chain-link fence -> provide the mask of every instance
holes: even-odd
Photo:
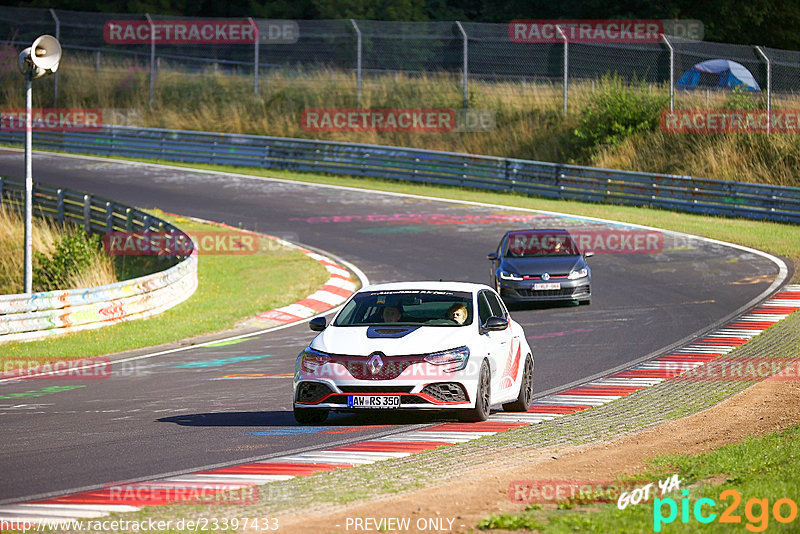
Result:
[[[151,100],[158,91],[158,72],[205,72],[209,69],[251,77],[254,93],[275,73],[302,82],[300,74],[330,72],[331,77],[346,73],[345,83],[352,81],[354,102],[361,106],[363,87],[378,76],[402,76],[406,79],[437,79],[440,89],[442,80],[450,80],[453,94],[463,98],[463,107],[470,107],[470,79],[519,84],[523,90],[530,84],[549,85],[551,97],[568,110],[575,91],[606,76],[615,76],[624,81],[650,85],[650,90],[669,91],[672,106],[690,105],[710,107],[723,95],[705,80],[690,89],[675,83],[697,63],[715,58],[738,62],[752,74],[767,106],[775,97],[791,99],[800,88],[800,52],[690,40],[667,35],[646,43],[571,41],[566,37],[547,42],[518,42],[510,37],[508,24],[464,22],[393,22],[350,20],[299,21],[238,20],[243,28],[257,28],[257,38],[248,44],[244,38],[237,41],[224,32],[202,42],[181,43],[155,34],[157,27],[179,18],[144,15],[91,13],[45,9],[0,7],[0,41],[17,48],[28,46],[40,34],[54,34],[68,53],[92,63],[97,72],[124,64],[148,70]],[[130,40],[109,39],[109,27],[146,26],[147,31],[133,32]],[[179,20],[189,25],[209,20],[183,17]],[[54,84],[54,103],[58,103],[58,79]],[[214,23],[238,23],[233,19],[215,19]]]

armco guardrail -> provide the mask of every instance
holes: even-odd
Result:
[[[169,309],[191,296],[197,287],[197,250],[182,259],[176,264],[160,272],[142,277],[93,288],[51,291],[30,294],[0,295],[0,343],[36,339],[64,333],[97,328],[118,322],[148,317]],[[33,212],[64,222],[78,223],[88,232],[108,232],[116,230],[131,232],[181,232],[177,228],[167,222],[135,209],[104,199],[39,183],[34,183]],[[0,176],[0,203],[18,208],[24,203],[24,182]]]
[[[633,205],[643,205],[684,211],[800,223],[800,188],[734,182],[675,175],[623,171],[505,158],[386,146],[247,135],[111,126],[93,132],[35,132],[34,148],[92,154],[259,167],[297,171],[353,175],[526,193],[545,197]],[[22,144],[24,134],[20,132],[0,132],[0,143]]]

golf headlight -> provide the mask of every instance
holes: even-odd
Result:
[[[461,370],[466,367],[469,355],[469,348],[465,346],[459,348],[443,351],[427,354],[423,359],[428,363],[435,365],[448,366],[442,370],[446,372],[453,372]]]
[[[301,369],[306,372],[312,373],[318,370],[318,368],[330,361],[330,357],[326,354],[308,347],[301,353],[300,364]]]
[[[588,276],[588,270],[587,268],[583,268],[579,270],[572,270],[569,274],[568,279],[572,280],[582,278]]]
[[[519,281],[523,280],[523,277],[517,274],[510,272],[504,271],[500,271],[500,278],[504,280],[508,280]]]

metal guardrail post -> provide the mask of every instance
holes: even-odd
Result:
[[[674,49],[672,45],[664,34],[661,34],[662,42],[666,44],[669,50],[669,90],[670,112],[674,112]]]
[[[54,10],[55,9],[50,8],[49,11],[54,20],[56,25],[55,37],[60,43],[60,21]],[[57,107],[58,99],[58,91],[59,73],[57,70],[54,74],[54,107]]]
[[[560,36],[564,40],[563,63],[563,111],[565,116],[568,111],[568,73],[569,69],[568,56],[568,40],[565,32],[561,29],[560,25],[556,25],[556,29]]]
[[[84,197],[83,207],[84,231],[90,234],[91,230],[91,197],[87,193]]]
[[[361,32],[356,23],[354,19],[350,19],[351,22],[357,34],[357,103],[360,107],[361,103],[362,83],[362,36]]]
[[[131,208],[127,208],[126,211],[126,225],[125,227],[127,232],[131,232],[133,228],[133,211]]]
[[[460,21],[455,21],[462,35],[463,41],[463,76],[462,80],[463,86],[463,107],[468,109],[468,37]]]
[[[258,27],[254,21],[252,17],[248,17],[248,20],[253,27],[255,36],[254,49],[254,95],[259,95],[259,55],[260,39]]]
[[[151,43],[150,62],[150,75],[149,98],[149,103],[152,107],[154,100],[155,55],[155,29],[154,24],[148,12],[144,14],[150,26],[150,39]]]
[[[755,46],[755,49],[758,53],[764,60],[766,62],[767,70],[767,98],[766,102],[767,112],[767,133],[770,134],[771,132],[771,62],[768,56],[765,54],[760,46]]]

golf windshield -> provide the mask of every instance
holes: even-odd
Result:
[[[509,234],[506,243],[505,257],[565,256],[581,254],[579,250],[569,233],[562,231],[558,232],[550,231],[523,231]]]
[[[429,290],[400,290],[396,291],[379,291],[358,293],[347,304],[334,321],[334,326],[369,326],[390,325],[413,326],[441,326],[452,327],[465,326],[472,323],[472,294],[468,292]]]

